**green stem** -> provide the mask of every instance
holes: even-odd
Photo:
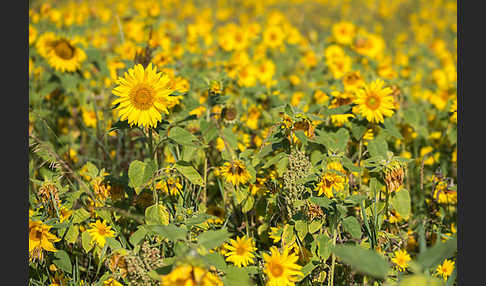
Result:
[[[148,130],[149,136],[148,134],[148,139],[149,151],[150,159],[153,160],[154,158],[155,153],[154,148],[153,141],[152,128],[149,128]],[[155,187],[155,182],[156,181],[152,180],[151,185],[151,187],[153,191],[153,196],[155,204],[158,205],[158,196],[157,191]]]
[[[332,260],[331,265],[330,274],[329,278],[328,283],[329,286],[333,286],[333,285],[335,266],[336,257],[333,252],[332,256]],[[337,233],[338,223],[336,222],[334,229],[333,227],[333,246],[337,245],[336,244]]]

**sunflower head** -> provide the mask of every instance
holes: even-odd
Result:
[[[264,271],[267,275],[269,279],[267,285],[273,286],[284,285],[292,285],[298,278],[298,276],[302,276],[302,272],[300,270],[302,267],[296,263],[299,257],[295,253],[289,254],[290,248],[285,248],[281,254],[274,245],[270,250],[271,254],[269,255],[265,253],[263,254],[263,258],[265,262],[265,267]]]
[[[127,120],[131,126],[136,125],[142,127],[155,127],[158,122],[162,120],[162,112],[168,114],[168,109],[178,103],[179,99],[169,95],[175,91],[171,86],[171,81],[168,75],[157,72],[157,68],[150,63],[145,69],[140,63],[128,70],[123,77],[120,77],[117,81],[118,86],[113,89],[113,94],[118,97],[113,103],[117,110],[121,120]]]
[[[368,85],[366,85],[355,93],[358,95],[354,101],[357,105],[355,111],[360,114],[364,117],[369,121],[373,123],[380,123],[384,122],[384,117],[389,117],[393,115],[395,107],[394,103],[394,99],[392,95],[393,92],[391,88],[387,87],[385,89],[383,80],[377,79],[377,80]]]
[[[76,46],[74,42],[66,38],[56,36],[53,38],[45,42],[45,55],[50,65],[57,70],[63,72],[73,72],[81,68],[81,63],[86,59],[86,55],[83,50]]]

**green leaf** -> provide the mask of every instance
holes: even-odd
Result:
[[[130,163],[128,173],[129,181],[129,185],[134,188],[136,193],[139,194],[143,188],[146,183],[151,179],[156,170],[156,164],[151,160],[147,162],[143,162],[136,160]]]
[[[210,122],[204,120],[200,122],[201,128],[202,137],[205,143],[208,144],[217,137],[218,133],[217,135],[218,130],[216,126]]]
[[[314,233],[321,229],[323,222],[319,220],[313,220],[308,226],[309,233]]]
[[[137,231],[136,231],[130,236],[129,241],[133,246],[139,245],[137,244],[141,241],[142,241],[147,233],[147,230],[143,227],[139,227]]]
[[[318,251],[317,253],[321,259],[325,260],[324,261],[328,259],[331,253],[332,241],[326,234],[319,234],[316,239],[318,247]]]
[[[255,201],[253,196],[252,195],[248,195],[248,196],[244,203],[242,208],[242,212],[245,213],[249,212],[253,207]]]
[[[86,253],[87,253],[93,248],[93,244],[91,244],[91,237],[89,233],[90,232],[84,231],[82,234],[82,246]]]
[[[155,224],[168,225],[169,223],[169,213],[167,210],[167,208],[162,205],[153,205],[148,207],[147,207],[145,211],[145,220],[146,224],[151,225]]]
[[[218,247],[228,239],[231,235],[226,229],[227,228],[223,228],[219,230],[210,230],[203,233],[198,236],[197,240],[198,244],[204,247],[208,250],[214,249],[214,248]]]
[[[442,286],[443,282],[439,279],[435,277],[430,276],[421,274],[418,274],[414,275],[408,275],[401,280],[399,284],[399,286],[415,286],[419,285],[436,286]]]
[[[190,163],[183,161],[179,161],[175,164],[175,168],[186,178],[192,183],[200,186],[204,186],[204,181],[202,177]]]
[[[373,277],[381,279],[385,278],[390,269],[388,262],[381,256],[376,252],[363,248],[359,246],[345,245],[338,245],[340,246],[335,246],[332,250],[333,253],[345,263],[349,265],[358,271]]]
[[[205,213],[200,213],[188,219],[185,222],[188,227],[192,227],[193,226],[204,222],[212,217],[212,216]]]
[[[351,234],[352,237],[356,239],[360,239],[362,235],[361,226],[358,221],[355,217],[350,216],[343,219],[342,224],[344,228],[347,232]]]
[[[223,270],[225,270],[227,266],[224,257],[220,254],[215,252],[213,253],[209,253],[201,258],[203,259],[203,260],[206,264],[211,265],[215,267],[219,270],[225,271]]]
[[[182,240],[186,240],[187,230],[181,227],[178,227],[172,224],[168,224],[170,225],[146,225],[145,228],[149,231],[159,234],[171,241]]]
[[[353,136],[356,140],[360,140],[362,136],[363,136],[367,129],[366,126],[362,125],[353,124],[351,128],[351,132]]]
[[[311,260],[310,262],[305,265],[301,268],[301,271],[303,275],[296,280],[297,281],[301,281],[307,277],[307,275],[308,275],[316,268],[318,264],[315,260]]]
[[[72,273],[72,264],[70,260],[69,256],[67,252],[63,250],[59,250],[55,252],[54,255],[57,258],[52,262],[62,270],[68,273]]]
[[[403,139],[403,137],[395,125],[395,121],[394,120],[390,118],[386,118],[384,121],[384,127],[386,127],[382,130],[384,131],[390,135],[397,138],[398,139]]]
[[[372,157],[382,157],[383,159],[387,158],[388,145],[387,144],[385,140],[381,138],[376,138],[368,143],[368,151]]]
[[[350,136],[348,130],[344,128],[340,128],[336,133],[335,135],[337,139],[337,141],[338,151],[343,152],[345,152]]]
[[[446,259],[451,257],[456,251],[457,247],[457,239],[458,238],[454,237],[449,239],[445,242],[438,242],[433,246],[420,253],[417,258],[418,263],[425,269],[427,269],[435,267]]]
[[[223,137],[224,136],[223,140],[226,141],[230,148],[235,149],[237,149],[237,138],[233,132],[231,128],[227,127],[222,130]]]
[[[310,200],[312,203],[317,204],[317,205],[327,209],[330,208],[331,200],[329,198],[325,197],[311,197]]]
[[[261,167],[264,169],[269,167],[283,159],[284,157],[288,157],[288,154],[284,153],[286,152],[282,152],[266,160],[266,163]]]
[[[392,205],[399,214],[399,215],[405,219],[408,219],[409,216],[411,211],[411,200],[410,195],[408,190],[402,188],[395,193],[394,197],[392,197],[390,201]]]
[[[73,223],[80,223],[84,221],[90,217],[91,215],[90,213],[83,208],[78,208],[80,209],[75,210],[73,214]]]
[[[223,279],[223,285],[228,286],[250,286],[250,280],[248,274],[249,273],[243,269],[245,268],[229,267],[228,266],[225,277]]]
[[[277,162],[276,166],[276,170],[280,177],[281,176],[282,176],[284,172],[287,168],[289,160],[289,158],[290,157],[286,156],[281,159],[281,160]]]
[[[305,221],[299,220],[295,222],[295,224],[294,228],[297,232],[297,236],[298,236],[300,240],[303,240],[306,235],[307,235],[308,231],[307,223]]]
[[[112,251],[115,251],[121,248],[123,248],[122,247],[119,241],[112,237],[107,237],[106,240],[107,245],[111,248]]]
[[[69,243],[73,243],[76,241],[79,234],[79,228],[78,226],[73,224],[68,230],[65,237],[65,241]]]
[[[169,133],[168,138],[172,139],[173,140],[177,143],[181,145],[185,145],[190,146],[199,147],[201,146],[200,142],[197,137],[188,131],[182,128],[178,127],[173,127],[173,128],[169,130]],[[195,142],[199,143],[197,144],[193,143]]]

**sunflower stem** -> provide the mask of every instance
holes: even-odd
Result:
[[[149,126],[148,133],[148,139],[149,151],[150,159],[153,160],[155,159],[155,153],[154,149],[153,140],[152,128],[150,127]],[[155,182],[156,181],[152,180],[151,185],[151,187],[153,191],[153,196],[155,204],[158,205],[158,196],[157,191],[155,187]]]

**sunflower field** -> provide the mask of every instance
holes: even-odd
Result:
[[[442,0],[253,0],[243,1],[163,0],[29,1],[29,252],[29,285],[181,285],[185,286],[308,285],[456,285],[457,224],[457,1]]]

